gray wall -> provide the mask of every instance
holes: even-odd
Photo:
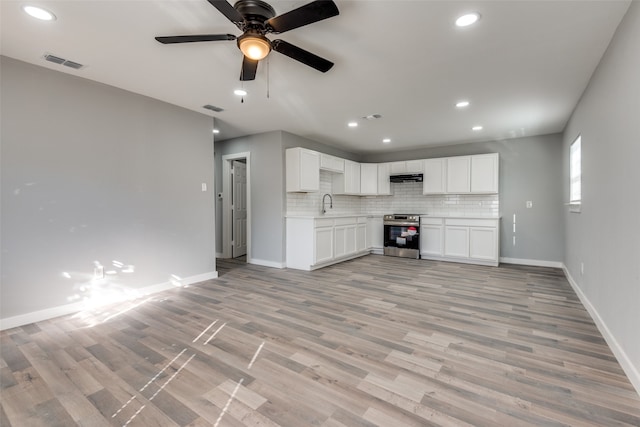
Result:
[[[565,210],[566,238],[565,264],[570,274],[591,304],[634,368],[636,388],[640,389],[640,238],[640,130],[639,126],[640,108],[640,2],[634,1],[630,6],[571,118],[564,134],[564,199],[568,200],[569,146],[578,135],[582,136],[582,199],[581,213],[571,213]],[[581,274],[580,263],[584,263],[584,274]]]
[[[69,304],[74,295],[84,296],[93,292],[79,288],[91,280],[95,260],[120,273],[110,278],[101,290],[117,293],[168,282],[172,274],[182,278],[215,272],[213,191],[201,192],[201,183],[213,184],[213,163],[212,118],[115,88],[1,56],[1,175],[2,205],[1,316],[7,318]],[[124,274],[112,265],[113,259],[135,267],[135,273]],[[72,278],[62,277],[66,271]]]
[[[363,156],[362,162],[376,162],[480,154],[496,152],[500,153],[500,209],[502,214],[501,229],[500,256],[508,258],[543,261],[562,262],[564,255],[563,193],[562,158],[562,134],[553,134],[540,136],[518,138],[506,140],[463,144]],[[516,232],[513,231],[513,214],[516,214]],[[525,208],[528,200],[534,202],[531,209]],[[515,247],[513,243],[514,233],[516,237]]]

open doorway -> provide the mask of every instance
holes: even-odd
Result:
[[[251,231],[250,162],[250,152],[222,156],[223,198],[223,234],[223,258],[244,259],[249,263],[251,259]]]

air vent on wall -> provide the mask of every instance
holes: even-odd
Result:
[[[220,112],[224,111],[224,109],[219,107],[214,106],[209,104],[205,105],[204,104],[203,108],[216,112]]]
[[[44,54],[44,59],[50,62],[69,67],[75,69],[80,69],[84,67],[84,65],[73,61],[67,60],[63,58],[54,55],[48,54]]]

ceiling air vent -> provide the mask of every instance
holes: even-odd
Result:
[[[61,64],[65,62],[65,59],[53,55],[47,54],[44,55],[45,60],[58,64]]]
[[[203,108],[216,112],[220,112],[224,111],[224,109],[219,107],[214,106],[209,104],[205,105],[204,104]]]
[[[61,65],[59,64],[75,69],[80,69],[84,67],[84,65],[73,61],[67,60],[63,58],[54,55],[48,54],[44,54],[44,59],[50,62],[52,62]]]

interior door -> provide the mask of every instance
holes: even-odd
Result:
[[[247,251],[247,188],[246,164],[244,161],[234,160],[232,163],[232,257],[234,258],[246,255]]]

